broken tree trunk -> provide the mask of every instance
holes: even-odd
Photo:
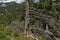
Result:
[[[25,35],[26,33],[28,37],[28,31],[27,31],[29,28],[29,7],[28,0],[25,0],[26,5],[25,6],[26,13],[25,20]]]
[[[35,40],[33,39],[38,40],[38,39],[33,37],[30,30],[29,21],[30,17],[29,19],[29,5],[28,0],[25,0],[26,5],[25,6],[26,13],[25,20],[25,33],[27,36],[27,40]]]

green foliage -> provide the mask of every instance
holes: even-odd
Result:
[[[45,40],[44,36],[40,36],[39,39],[40,40]]]
[[[16,32],[4,26],[1,27],[0,25],[0,40],[11,40],[11,38],[16,37],[11,34],[15,34],[13,33]],[[17,33],[18,33],[18,32],[17,31]]]
[[[50,15],[56,18],[56,19],[60,19],[60,15],[59,17],[60,13],[60,2],[57,3],[53,2],[52,3],[50,6],[50,0],[47,1],[44,1],[36,3],[30,3],[30,6],[36,8],[37,9],[46,10],[48,13]],[[51,10],[50,11],[50,9],[51,9]]]
[[[18,5],[14,4],[12,6],[12,2],[10,6],[9,4],[6,8],[2,7],[0,9],[1,10],[0,15],[1,15],[0,18],[0,24],[8,25],[11,24],[12,21],[19,21],[20,22],[24,20],[24,16],[26,16],[22,13],[24,13],[23,10],[24,12],[24,7],[22,8],[21,6],[23,5],[20,5],[16,4]],[[19,6],[20,6],[20,7],[19,8]],[[9,8],[10,8],[10,9],[9,10]]]
[[[19,33],[17,32],[18,31],[14,32],[13,36],[15,37],[19,37]]]
[[[0,25],[0,40],[26,40],[26,37],[25,39],[23,32],[21,35],[18,31],[14,30],[13,30],[7,27],[8,26],[3,26],[1,27]]]

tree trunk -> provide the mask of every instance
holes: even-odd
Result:
[[[27,40],[31,40],[35,39],[38,40],[38,39],[33,37],[29,28],[30,28],[29,23],[29,18],[30,20],[29,15],[29,5],[28,0],[25,0],[26,4],[25,6],[26,10],[25,8],[26,12],[25,21],[25,33],[27,36]]]
[[[25,33],[27,36],[28,38],[29,32],[29,5],[28,0],[25,0],[26,4],[25,6],[26,10],[25,8],[26,12],[25,21]]]

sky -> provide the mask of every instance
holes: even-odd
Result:
[[[38,2],[40,0],[35,0],[33,1]]]
[[[22,0],[0,0],[0,3],[4,3],[14,1],[17,3],[20,3],[24,1]]]
[[[25,1],[23,0],[0,0],[0,3],[4,3],[14,1],[17,3],[20,3]],[[40,0],[35,0],[35,2],[38,2]]]
[[[17,3],[25,2],[23,0],[16,0],[16,4]]]

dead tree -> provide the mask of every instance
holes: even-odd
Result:
[[[29,5],[28,0],[25,0],[25,5],[26,3],[25,8],[26,12],[25,19],[25,34],[29,35],[28,34],[27,30],[30,29],[29,28]],[[27,28],[28,28],[28,29],[27,29]]]
[[[25,8],[26,12],[25,19],[25,33],[27,36],[27,40],[35,40],[33,39],[37,40],[38,40],[38,39],[34,37],[31,33],[30,29],[28,28],[30,28],[29,23],[29,18],[30,20],[29,15],[29,5],[28,0],[25,0],[25,5],[26,3]]]

